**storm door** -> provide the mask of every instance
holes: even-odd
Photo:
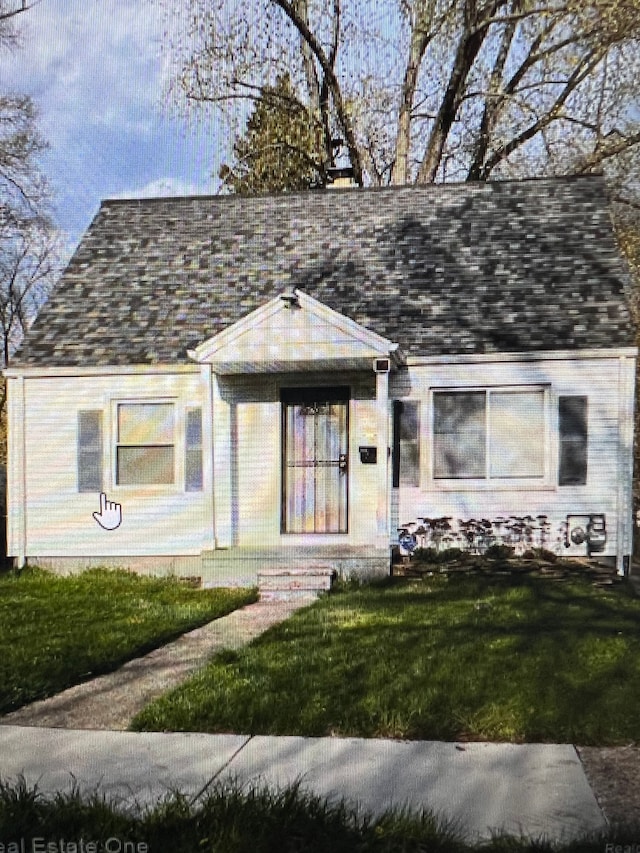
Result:
[[[348,424],[349,388],[316,388],[312,389],[287,389],[282,391],[283,435],[283,467],[282,530],[286,533],[346,533],[348,525]]]

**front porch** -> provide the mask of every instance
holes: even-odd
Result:
[[[265,585],[326,588],[326,577],[380,577],[390,573],[390,373],[404,363],[398,345],[370,331],[297,290],[286,291],[190,352],[211,392],[210,435],[213,522],[208,542],[202,542],[202,581],[205,586],[256,585],[261,574]]]
[[[261,548],[249,547],[237,547],[203,552],[201,568],[202,585],[206,587],[227,586],[261,586],[272,591],[287,587],[315,591],[325,591],[327,574],[344,579],[355,577],[366,579],[384,577],[390,575],[390,549],[363,545],[311,545],[295,546],[281,545]]]

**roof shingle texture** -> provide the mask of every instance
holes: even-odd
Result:
[[[104,201],[60,281],[13,361],[13,365],[98,365],[190,363],[186,352],[285,290],[297,287],[344,315],[399,344],[411,356],[634,346],[634,331],[627,303],[631,279],[615,243],[603,178],[591,176],[578,178],[299,193],[249,198],[226,196]]]

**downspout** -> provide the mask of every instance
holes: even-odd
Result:
[[[26,563],[26,460],[25,411],[25,382],[24,375],[7,379],[8,402],[9,456],[7,471],[8,478],[7,489],[7,506],[11,508],[11,528],[12,549],[16,558],[18,568],[23,568]],[[9,517],[6,524],[9,526]]]
[[[19,556],[19,567],[21,568],[26,564],[27,536],[27,505],[26,482],[26,396],[25,379],[22,375],[20,379],[21,387],[20,391],[21,407],[21,458],[22,462],[21,469],[21,485],[22,509],[21,516],[22,528],[21,532],[22,550]]]
[[[389,531],[389,409],[389,380],[390,358],[374,359],[374,369],[376,377],[377,445],[377,548],[389,548],[390,544]]]
[[[619,356],[619,379],[618,386],[619,404],[618,471],[617,495],[616,568],[618,576],[629,575],[632,549],[632,490],[634,383],[634,375],[635,359],[625,356]]]

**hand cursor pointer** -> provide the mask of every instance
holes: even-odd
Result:
[[[120,525],[122,517],[121,509],[121,505],[117,503],[108,501],[105,493],[100,493],[100,512],[94,512],[93,516],[97,523],[105,530],[111,530],[115,529]]]

